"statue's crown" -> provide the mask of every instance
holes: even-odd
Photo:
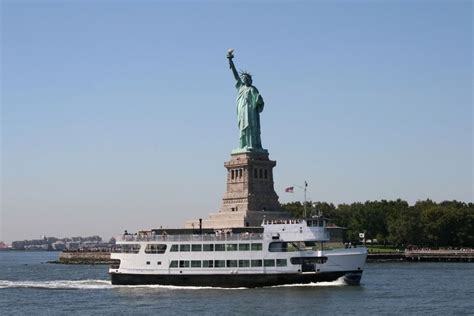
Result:
[[[247,76],[252,77],[252,74],[245,70],[241,70],[240,72],[240,76]]]

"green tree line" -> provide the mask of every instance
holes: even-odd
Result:
[[[393,201],[382,200],[378,201],[367,201],[363,203],[357,202],[350,204],[340,204],[336,206],[332,203],[322,202],[306,202],[306,214],[308,218],[321,212],[323,216],[329,218],[329,222],[341,227],[347,228],[346,235],[347,239],[352,242],[359,242],[359,233],[364,232],[366,239],[376,239],[378,244],[389,244],[401,247],[417,246],[438,247],[474,247],[474,204],[455,201],[445,201],[438,203],[430,200],[418,201],[413,205],[409,205],[406,201],[400,199]],[[302,202],[291,202],[281,205],[295,217],[303,218],[304,208]]]

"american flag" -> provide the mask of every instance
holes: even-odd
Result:
[[[285,190],[285,192],[289,193],[293,193],[294,191],[294,187],[287,187]]]

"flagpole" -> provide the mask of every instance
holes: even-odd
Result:
[[[307,183],[305,180],[304,185],[304,219],[306,219],[306,197],[307,187]]]
[[[304,190],[304,204],[303,202],[304,210],[304,218],[306,218],[307,210],[306,202],[307,196],[307,188],[308,184],[306,180],[304,182],[304,187],[299,186],[297,185],[293,185],[299,188],[303,188]],[[293,186],[285,189],[285,192],[292,193],[293,193]]]

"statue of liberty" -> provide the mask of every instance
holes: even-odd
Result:
[[[252,85],[252,75],[245,71],[242,71],[239,76],[232,59],[234,58],[232,49],[228,51],[227,57],[229,60],[230,67],[236,80],[236,87],[238,91],[237,102],[237,115],[240,134],[239,148],[233,151],[234,153],[241,152],[255,151],[266,152],[262,147],[260,133],[260,114],[263,110],[264,106],[264,101],[257,88]]]

